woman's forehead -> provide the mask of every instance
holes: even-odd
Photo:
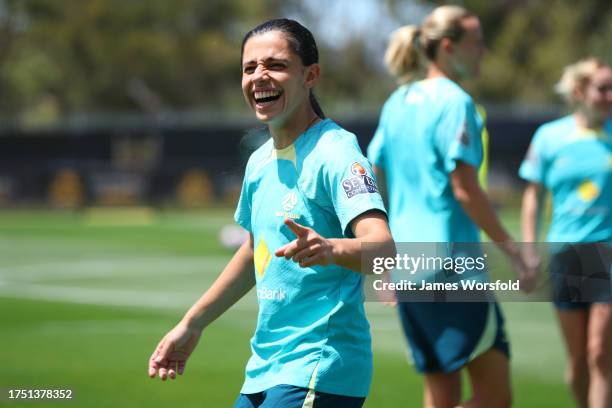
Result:
[[[251,61],[256,61],[275,58],[289,59],[293,54],[285,35],[281,32],[277,30],[275,31],[269,31],[261,34],[257,34],[248,39],[244,46],[243,57],[243,63]]]
[[[612,67],[606,66],[604,66],[600,68],[594,73],[593,78],[592,77],[593,82],[608,82],[612,81]]]

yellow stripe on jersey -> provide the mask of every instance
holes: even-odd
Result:
[[[316,379],[318,372],[319,366],[319,362],[317,364],[310,379],[308,387],[309,390],[305,398],[302,408],[312,408],[314,405],[315,395],[316,397],[315,388]]]
[[[255,174],[267,165],[276,160],[287,160],[292,162],[295,168],[297,168],[297,157],[295,148],[293,144],[283,149],[276,149],[272,148],[269,156],[264,160],[258,163],[253,167],[252,174]]]
[[[481,165],[479,169],[479,180],[482,188],[486,191],[488,188],[488,175],[489,153],[489,134],[486,127],[486,112],[483,106],[479,105],[476,105],[477,110],[481,117],[483,122],[482,132],[481,135],[482,139],[483,159]]]
[[[287,147],[283,149],[273,149],[272,151],[272,155],[275,159],[280,160],[286,160],[290,161],[295,165],[293,166],[297,167],[296,152],[295,148],[293,144],[292,144]]]
[[[254,255],[254,259],[255,269],[259,277],[262,278],[265,271],[271,260],[271,255],[264,240],[261,238],[255,250]]]

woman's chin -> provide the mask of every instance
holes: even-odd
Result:
[[[256,116],[259,121],[267,125],[272,126],[278,126],[281,121],[280,116],[277,114],[265,113],[256,111]]]

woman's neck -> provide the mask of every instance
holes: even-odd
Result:
[[[434,78],[443,77],[448,78],[456,82],[457,82],[453,75],[451,75],[450,70],[449,70],[442,66],[435,63],[431,63],[428,67],[427,76],[427,78]]]
[[[281,125],[277,126],[270,124],[269,129],[273,139],[274,148],[279,149],[285,148],[292,144],[299,136],[305,132],[320,119],[309,105],[305,112],[303,111],[294,113],[294,115]]]
[[[576,123],[579,128],[592,129],[598,129],[602,128],[605,122],[605,119],[599,118],[591,114],[591,115],[584,111],[578,110],[574,112],[574,116]]]

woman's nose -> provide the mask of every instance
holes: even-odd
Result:
[[[255,70],[253,74],[253,81],[255,82],[262,81],[268,78],[268,74],[267,70],[263,67],[262,66],[258,66]]]

